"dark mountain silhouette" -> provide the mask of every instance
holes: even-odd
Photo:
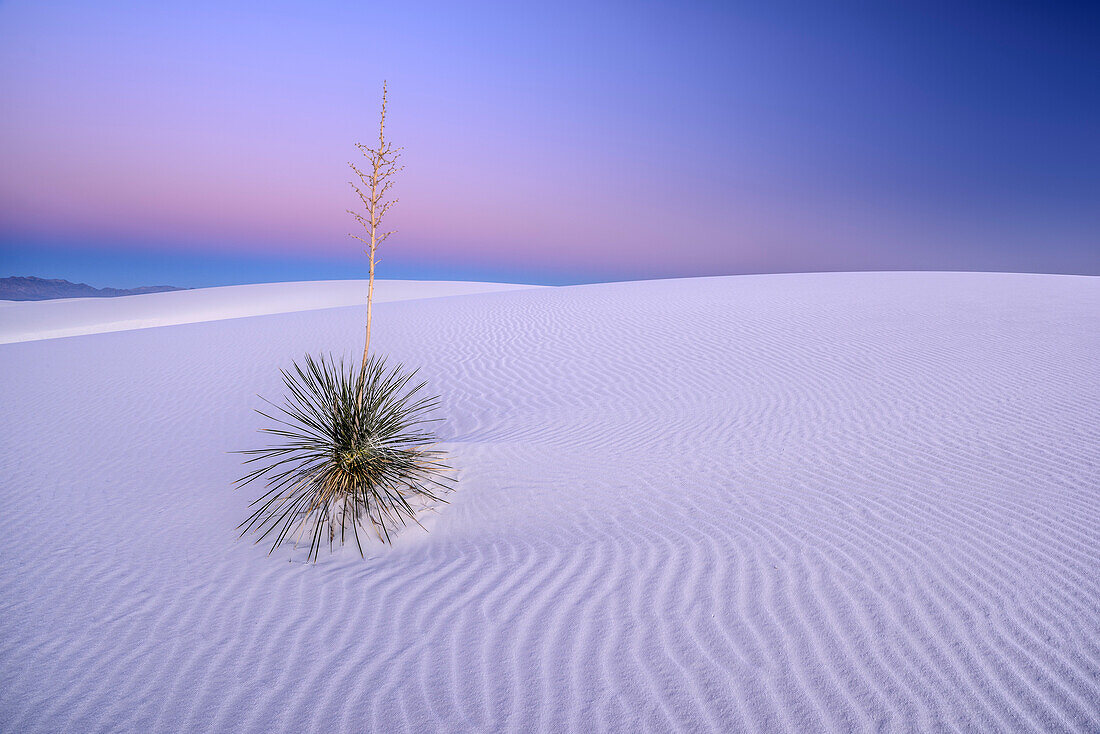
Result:
[[[32,276],[23,277],[16,276],[0,278],[0,300],[26,301],[84,297],[110,297],[183,290],[177,287],[164,285],[143,287],[128,289],[106,288],[98,289],[83,283],[74,283],[60,279],[44,279]]]

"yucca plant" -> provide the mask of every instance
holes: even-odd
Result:
[[[399,364],[389,368],[383,358],[369,354],[377,248],[394,232],[381,231],[382,218],[398,201],[386,199],[399,170],[400,150],[384,139],[387,91],[384,83],[377,148],[355,144],[367,161],[363,169],[349,163],[360,183],[350,182],[363,207],[363,213],[348,210],[363,229],[363,235],[350,234],[368,246],[369,269],[364,350],[358,370],[331,357],[316,359],[310,356],[281,373],[289,394],[281,406],[269,402],[275,411],[258,413],[277,424],[261,430],[279,439],[270,447],[237,452],[251,457],[244,462],[257,467],[237,481],[239,488],[264,479],[266,492],[252,504],[254,511],[239,527],[243,534],[259,532],[258,543],[270,538],[273,550],[290,537],[296,543],[309,540],[309,558],[315,561],[326,535],[330,550],[338,535],[341,545],[350,532],[363,555],[359,532],[364,523],[369,524],[380,539],[390,543],[392,530],[418,519],[410,499],[440,500],[450,481],[442,453],[431,448],[435,439],[426,426],[439,399],[422,393],[425,383],[411,384],[416,373]]]
[[[252,531],[259,532],[258,543],[270,538],[272,552],[285,540],[309,543],[308,559],[315,561],[326,536],[330,549],[338,536],[341,545],[350,534],[363,556],[359,533],[368,524],[380,540],[390,543],[392,530],[416,520],[416,510],[410,500],[446,501],[441,497],[452,481],[441,452],[432,448],[436,440],[429,428],[439,398],[424,393],[425,382],[413,383],[415,371],[406,371],[401,364],[389,367],[383,357],[371,356],[359,369],[332,358],[306,356],[303,363],[281,372],[288,394],[280,406],[265,400],[274,410],[256,411],[276,425],[260,429],[278,439],[273,446],[236,452],[250,456],[244,463],[258,466],[236,482],[241,487],[264,479],[266,493],[251,504],[255,512],[239,526],[242,536]]]

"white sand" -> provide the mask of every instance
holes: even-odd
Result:
[[[341,280],[243,285],[107,298],[79,298],[42,301],[0,301],[0,344],[178,324],[365,304],[368,284],[363,280]],[[377,303],[422,298],[513,290],[532,286],[479,282],[378,280],[373,297]]]
[[[253,493],[229,489],[241,467],[228,450],[259,445],[256,393],[279,395],[277,368],[309,350],[360,351],[362,308],[355,306],[35,341],[0,346],[0,515],[5,520],[0,580],[0,729],[6,732],[537,731],[1100,731],[1100,278],[993,274],[871,273],[734,277],[535,289],[380,303],[373,337],[379,350],[418,366],[444,398],[445,433],[462,485],[427,534],[411,531],[363,562],[350,547],[308,566],[300,549],[273,554],[234,535]],[[182,294],[201,304],[215,290]]]

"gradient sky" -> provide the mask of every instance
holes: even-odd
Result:
[[[0,11],[0,275],[39,275],[119,287],[165,283],[185,286],[366,276],[366,262],[350,232],[347,160],[375,133],[382,79],[390,84],[389,132],[406,149],[391,224],[400,231],[384,245],[379,277],[449,278],[561,283],[735,273],[835,270],[987,270],[1100,274],[1100,14],[1095,3],[937,3],[719,2],[706,3],[42,2],[7,0]]]

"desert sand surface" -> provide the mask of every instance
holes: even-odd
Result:
[[[278,284],[20,307],[32,341],[0,345],[0,507],[5,527],[0,572],[0,729],[6,732],[820,732],[882,731],[1093,732],[1100,730],[1100,278],[978,273],[840,273],[700,278],[482,292],[460,288],[377,304],[371,348],[418,368],[442,399],[438,432],[457,470],[458,488],[427,522],[361,558],[352,545],[305,564],[305,548],[268,551],[235,533],[256,491],[231,489],[242,468],[233,450],[265,445],[254,409],[282,394],[278,370],[308,352],[361,353],[363,312],[354,284],[335,304],[297,297],[312,284]],[[173,321],[172,306],[149,316],[140,304],[179,299],[185,323],[112,331],[102,324]],[[69,329],[103,332],[44,339]],[[89,316],[84,306],[120,309]]]
[[[241,285],[106,298],[76,298],[39,301],[0,301],[0,344],[187,323],[365,304],[368,286],[365,280],[339,280]],[[420,298],[511,290],[528,286],[485,282],[377,280],[373,299],[376,303]]]

